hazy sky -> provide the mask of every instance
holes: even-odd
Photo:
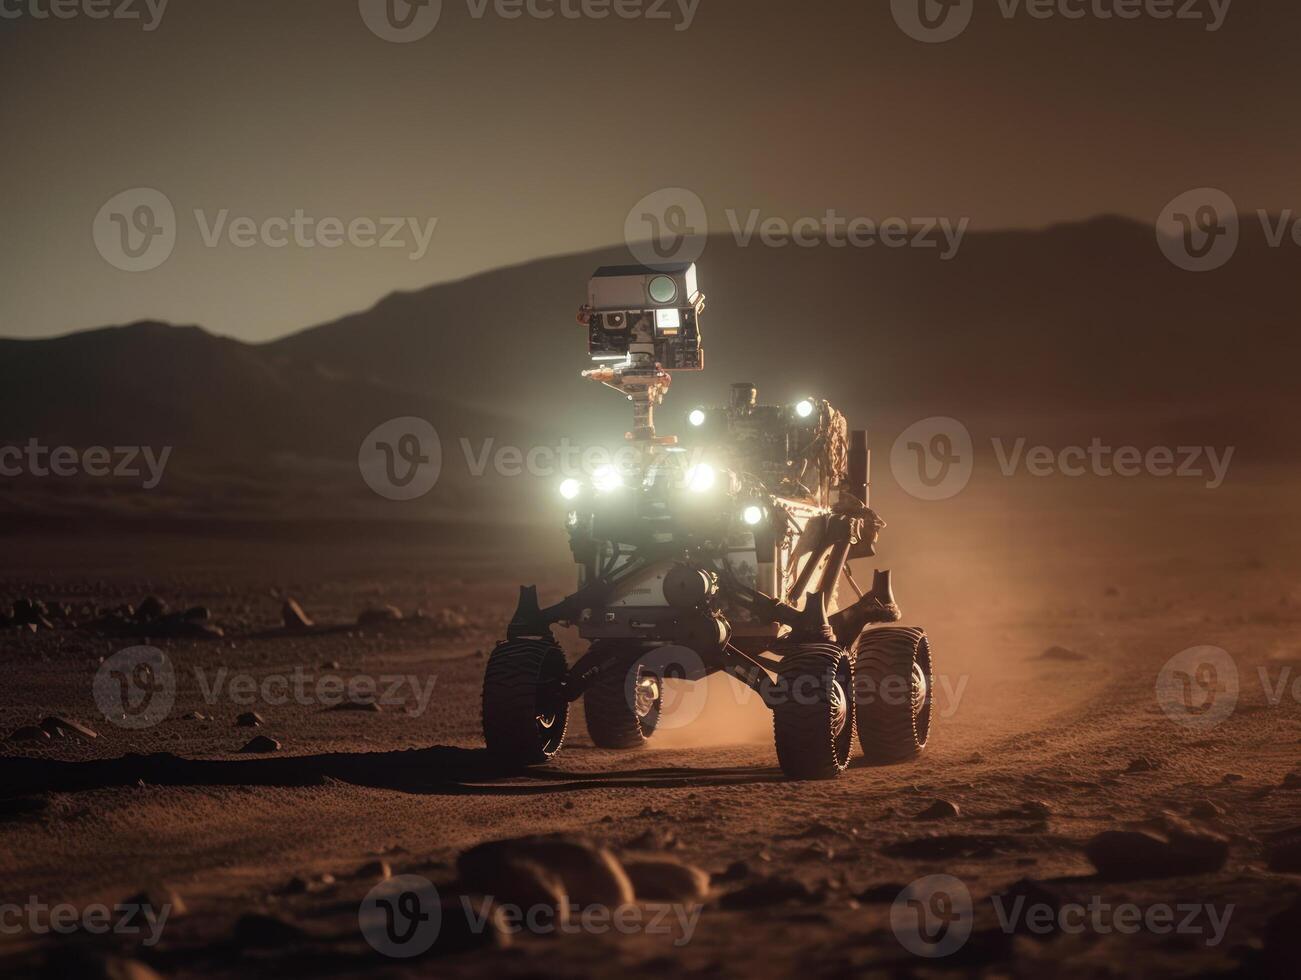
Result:
[[[1242,208],[1301,208],[1297,107],[1301,14],[1294,0],[1182,0],[1059,0],[1046,0],[1050,18],[1034,17],[1018,0],[977,0],[967,30],[946,43],[924,44],[902,30],[888,0],[515,0],[444,0],[432,31],[404,44],[387,40],[386,1],[420,33],[435,10],[386,0],[0,0],[0,200],[2,204],[0,336],[40,336],[148,317],[188,323],[245,339],[264,340],[370,305],[382,295],[533,258],[620,242],[633,204],[662,187],[684,187],[701,197],[712,231],[728,231],[727,213],[762,216],[967,217],[975,228],[1033,226],[1113,211],[1151,222],[1171,198],[1194,187],[1222,187]],[[164,231],[161,200],[175,212],[173,243]],[[152,250],[135,257],[120,247],[146,237]],[[139,14],[139,19],[90,17],[95,8]],[[564,16],[620,8],[636,17]],[[1200,19],[1158,19],[1154,14],[1183,8]],[[1099,16],[1127,6],[1139,8],[1138,19]],[[110,200],[135,187],[152,193]],[[47,17],[53,3],[72,17]]]

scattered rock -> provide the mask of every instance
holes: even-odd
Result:
[[[382,709],[381,705],[374,701],[342,701],[328,709],[334,711],[348,711],[357,712],[380,713]]]
[[[284,602],[282,608],[282,616],[284,627],[289,630],[299,630],[308,629],[314,626],[314,622],[304,611],[298,602],[290,596]]]
[[[166,615],[168,608],[167,604],[155,595],[149,595],[144,598],[135,612],[135,619],[142,621],[151,621]]]
[[[235,723],[237,727],[260,727],[265,723],[265,719],[256,712],[245,712],[238,716]]]
[[[336,671],[340,669],[340,663],[336,660],[322,662],[319,669]]]
[[[258,735],[245,744],[238,752],[248,754],[259,754],[272,753],[280,750],[282,744],[274,738],[264,735]]]
[[[493,841],[481,844],[462,853],[456,861],[463,883],[471,889],[490,894],[502,881],[517,873],[512,866],[531,862],[558,879],[570,901],[581,908],[595,905],[616,908],[630,903],[635,899],[632,885],[617,859],[607,849],[587,840],[565,835],[552,835]]]
[[[1028,800],[1015,807],[1000,811],[994,814],[995,819],[1022,819],[1047,820],[1052,814],[1052,809],[1046,802],[1035,800]]]
[[[1087,656],[1064,647],[1055,645],[1047,649],[1041,654],[1039,659],[1045,660],[1067,662],[1075,662],[1087,660]]]
[[[47,741],[51,738],[50,734],[38,726],[32,726],[22,726],[15,730],[7,737],[7,741],[16,742]]]
[[[854,895],[855,899],[865,904],[890,904],[894,902],[905,888],[904,884],[891,882],[868,887],[864,890]]]
[[[1240,782],[1246,778],[1243,775],[1234,773],[1226,774],[1221,778],[1223,783],[1228,784]]]
[[[1268,865],[1271,870],[1286,873],[1301,873],[1301,826],[1297,826],[1270,834],[1268,852]]]
[[[1050,883],[1028,878],[1023,878],[1009,886],[1001,897],[1001,904],[1009,908],[1019,904],[1024,908],[1043,907],[1053,910],[1053,920],[1057,920],[1062,906],[1072,901],[1073,896],[1068,896]],[[1015,931],[1024,933],[1030,931],[1032,935],[1041,935],[1027,929],[1025,916],[1015,920]]]
[[[1124,772],[1130,774],[1152,772],[1157,770],[1161,767],[1159,763],[1147,757],[1140,756],[1131,760]]]
[[[750,876],[752,868],[744,861],[737,861],[731,863],[724,871],[716,873],[712,876],[712,882],[716,884],[740,881]]]
[[[1085,845],[1085,853],[1103,878],[1122,880],[1206,873],[1218,870],[1225,864],[1229,850],[1229,839],[1224,835],[1167,813],[1155,820],[1128,830],[1106,831],[1094,837]]]
[[[460,635],[470,628],[470,621],[462,612],[451,608],[444,608],[435,613],[430,619],[436,632],[446,635]]]
[[[681,844],[676,834],[672,831],[662,826],[657,825],[649,828],[639,835],[627,841],[623,846],[626,850],[647,851],[665,851],[679,848]]]
[[[51,947],[39,976],[40,980],[62,980],[73,977],[79,980],[161,980],[159,973],[137,960],[109,955],[86,948],[65,945]]]
[[[1205,820],[1224,816],[1226,812],[1223,807],[1209,800],[1201,800],[1190,809],[1190,816],[1196,819]]]
[[[1301,788],[1301,773],[1297,772],[1291,772],[1286,775],[1281,784],[1282,788],[1292,789]]]
[[[174,890],[164,885],[153,885],[130,897],[123,900],[119,906],[140,911],[127,913],[138,918],[142,928],[148,921],[170,921],[175,918],[180,918],[188,913],[188,908],[182,897]]]
[[[637,901],[689,902],[703,900],[709,892],[710,878],[703,870],[669,857],[647,857],[624,859],[623,866],[631,882]]]
[[[552,910],[556,923],[562,925],[569,921],[570,901],[564,881],[555,873],[535,861],[522,859],[508,859],[493,867],[490,875],[483,875],[476,878],[472,889],[492,897],[497,904],[523,909],[544,908]]]
[[[398,621],[403,618],[403,613],[396,607],[389,605],[365,609],[357,617],[357,626],[370,626],[386,624]]]
[[[429,954],[433,956],[450,956],[482,949],[502,949],[511,947],[513,943],[513,929],[523,927],[524,923],[509,923],[502,909],[496,905],[491,908],[485,921],[466,915],[465,910],[458,900],[449,900],[441,904],[441,922],[437,940]]]
[[[42,720],[39,727],[53,737],[60,737],[75,734],[90,740],[98,738],[98,733],[83,724],[61,716],[50,716]]]
[[[927,808],[917,815],[916,819],[923,820],[934,820],[956,818],[960,813],[960,807],[955,803],[942,799],[937,799]]]
[[[1012,835],[986,834],[949,834],[927,836],[894,842],[881,849],[888,856],[911,859],[940,860],[1024,851],[1029,843],[1025,838]]]
[[[182,720],[201,721],[210,720],[209,717],[198,711],[190,711],[182,716]]]
[[[794,902],[810,903],[816,898],[809,888],[797,879],[774,876],[766,876],[725,895],[720,900],[720,907],[732,910],[757,909]]]
[[[306,933],[300,928],[274,916],[252,913],[240,917],[235,924],[233,932],[234,942],[240,947],[250,949],[278,949],[299,943],[306,938]]]
[[[392,877],[392,870],[388,860],[381,859],[364,864],[354,872],[353,877],[371,880],[386,880]]]

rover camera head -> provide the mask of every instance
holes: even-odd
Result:
[[[612,266],[599,268],[589,282],[588,302],[583,311],[589,331],[589,352],[594,361],[606,362],[625,361],[657,363],[666,370],[701,370],[704,366],[699,319],[706,302],[698,287],[695,264],[681,264],[653,268],[642,266]]]

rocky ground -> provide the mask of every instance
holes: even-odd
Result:
[[[9,533],[0,544],[0,881],[0,975],[208,977],[366,975],[614,976],[634,971],[727,976],[973,973],[1008,976],[1295,975],[1301,872],[1301,686],[1301,532],[1291,482],[1264,478],[1206,495],[1166,486],[1002,486],[937,505],[895,501],[879,564],[894,567],[906,619],[927,625],[937,653],[935,736],[921,761],[879,769],[857,764],[836,782],[787,783],[777,770],[766,709],[725,680],[708,685],[705,713],[630,753],[595,749],[578,708],[558,759],[526,774],[505,773],[482,753],[477,698],[485,660],[524,580],[558,596],[569,582],[562,538],[533,535],[521,560],[447,545],[417,529],[117,533]],[[101,710],[95,679],[115,655],[136,645],[161,649],[175,672],[175,701],[147,728]],[[1157,702],[1157,683],[1172,656],[1205,645],[1224,649],[1237,676],[1187,674],[1234,710],[1176,718]],[[141,928],[53,935],[30,920],[31,905],[133,907]],[[386,955],[383,908],[407,909],[414,894],[442,917],[438,940],[420,957]],[[582,906],[555,935],[515,930],[511,909],[568,907]],[[600,910],[628,906],[622,926]],[[909,948],[930,938],[933,959]]]

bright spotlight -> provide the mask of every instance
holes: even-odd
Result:
[[[808,418],[813,414],[815,407],[814,403],[808,399],[804,399],[796,404],[795,409],[798,416],[802,418]]]
[[[562,497],[567,500],[574,500],[579,496],[582,490],[582,483],[576,479],[571,478],[565,480],[560,484],[559,491]]]
[[[690,411],[688,418],[689,423],[694,427],[700,427],[706,422],[706,414],[704,410],[700,408]]]
[[[749,505],[744,508],[742,515],[744,523],[750,526],[755,526],[761,524],[764,518],[764,513],[762,508],[757,505]]]
[[[688,488],[695,492],[705,492],[712,488],[716,479],[716,471],[708,464],[702,463],[692,467],[688,472],[686,480]]]
[[[618,489],[623,486],[623,477],[615,466],[609,464],[599,467],[593,474],[593,483],[597,490],[603,492],[610,492]]]

